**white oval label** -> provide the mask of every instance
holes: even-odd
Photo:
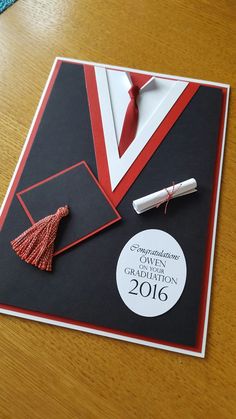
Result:
[[[116,277],[118,290],[122,299],[128,308],[137,314],[148,317],[152,317],[161,315],[170,310],[178,301],[184,289],[187,270],[185,256],[178,242],[170,235],[162,230],[151,229],[140,232],[132,237],[126,244],[122,250],[117,264]]]

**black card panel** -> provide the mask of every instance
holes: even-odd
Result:
[[[28,226],[28,219],[16,197],[13,201],[0,237],[1,259],[0,303],[14,306],[76,320],[96,325],[165,341],[194,347],[196,340],[200,299],[203,275],[212,189],[222,97],[220,89],[201,86],[198,91],[128,192],[118,207],[122,220],[78,246],[56,257],[53,273],[41,272],[22,262],[11,250],[8,242]],[[115,274],[118,257],[123,246],[137,232],[150,228],[162,229],[172,235],[180,244],[185,254],[188,274],[185,289],[178,303],[168,312],[160,317],[146,318],[131,312],[122,301],[117,290]],[[62,65],[19,185],[18,191],[36,182],[81,160],[86,160],[96,175],[96,169],[87,99],[83,71],[81,66],[65,63]],[[195,194],[170,201],[166,217],[162,208],[150,211],[138,217],[132,208],[132,200],[175,182],[182,181],[194,176],[198,181],[199,191]]]
[[[38,221],[48,215],[56,212],[58,208],[67,205],[69,206],[69,215],[61,220],[55,245],[55,251],[60,250],[89,235],[109,223],[118,218],[116,213],[88,169],[84,163],[82,163],[59,175],[45,181],[19,195],[34,221]]]

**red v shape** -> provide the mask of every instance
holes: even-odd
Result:
[[[168,113],[150,139],[114,190],[112,192],[109,168],[106,149],[99,100],[95,72],[94,66],[90,65],[84,65],[85,76],[88,99],[93,136],[96,160],[98,173],[98,180],[108,196],[116,207],[125,195],[132,184],[148,162],[151,157],[163,140],[190,101],[198,89],[200,85],[199,83],[190,82]],[[140,83],[140,87],[148,81],[152,77],[145,74],[145,75],[138,73],[131,73],[132,78],[136,77],[137,83]]]

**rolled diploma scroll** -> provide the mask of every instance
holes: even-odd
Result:
[[[187,180],[169,187],[145,196],[133,201],[133,207],[138,214],[140,214],[150,209],[154,208],[170,199],[186,195],[197,191],[197,184],[196,179],[192,178]]]

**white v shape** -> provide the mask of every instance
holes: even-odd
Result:
[[[122,156],[119,156],[118,147],[122,129],[124,118],[130,98],[128,91],[131,85],[130,79],[126,72],[107,69],[95,66],[95,73],[104,134],[107,157],[109,169],[111,186],[113,191],[127,172],[140,153],[143,149],[175,103],[187,86],[189,82],[176,81],[153,77],[141,88],[138,102],[139,112],[139,119],[136,137]]]

